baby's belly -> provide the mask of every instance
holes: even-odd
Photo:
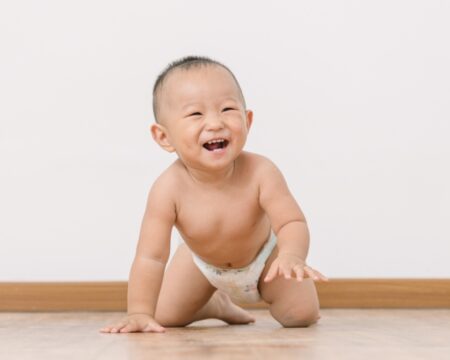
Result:
[[[243,231],[240,233],[235,231],[223,232],[219,234],[212,232],[206,236],[188,236],[180,229],[178,229],[185,242],[191,250],[205,262],[214,266],[222,268],[240,268],[249,265],[255,258],[258,253],[270,236],[271,230],[270,222],[266,219],[260,222],[249,231]]]

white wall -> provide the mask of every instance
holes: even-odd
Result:
[[[448,1],[225,1],[0,1],[0,281],[126,280],[132,262],[148,189],[160,172],[175,158],[155,146],[148,131],[151,120],[151,88],[156,77],[169,61],[190,54],[208,55],[228,65],[237,76],[256,119],[246,149],[269,156],[278,164],[309,220],[312,238],[309,262],[331,277],[450,277],[450,224],[450,141],[450,46],[450,5]]]

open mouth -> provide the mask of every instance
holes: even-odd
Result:
[[[209,151],[212,151],[226,148],[229,142],[228,140],[222,139],[217,139],[206,142],[207,143],[203,144],[203,147]]]

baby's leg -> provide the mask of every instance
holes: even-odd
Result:
[[[278,249],[275,247],[268,259],[260,278],[258,287],[262,298],[270,304],[270,311],[273,317],[285,327],[305,327],[317,322],[320,317],[319,312],[319,303],[316,289],[313,280],[309,278],[305,278],[300,282],[293,278],[289,279],[279,276],[267,283],[263,281],[269,269],[271,264],[278,254]]]
[[[215,318],[223,320],[229,323],[248,323],[254,320],[247,312],[233,304],[227,295],[218,291],[214,288],[200,271],[193,261],[191,252],[185,244],[181,244],[176,251],[170,263],[165,272],[157,304],[155,316],[155,320],[160,324],[167,327],[176,326],[184,326],[194,321],[210,318]]]

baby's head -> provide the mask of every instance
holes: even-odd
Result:
[[[172,62],[160,73],[155,82],[153,89],[153,112],[156,123],[160,122],[160,104],[164,82],[173,72],[182,70],[186,71],[199,69],[207,67],[221,67],[228,71],[234,81],[238,91],[241,102],[242,101],[244,108],[246,107],[245,100],[239,83],[230,69],[223,64],[207,57],[193,56],[188,56]]]
[[[219,169],[237,157],[245,144],[247,134],[252,122],[253,115],[251,111],[246,109],[245,100],[238,82],[232,72],[224,65],[214,60],[204,57],[195,57],[191,56],[172,62],[158,77],[153,88],[153,109],[156,123],[152,125],[151,130],[153,137],[162,148],[170,152],[176,152],[185,165],[205,169]]]

